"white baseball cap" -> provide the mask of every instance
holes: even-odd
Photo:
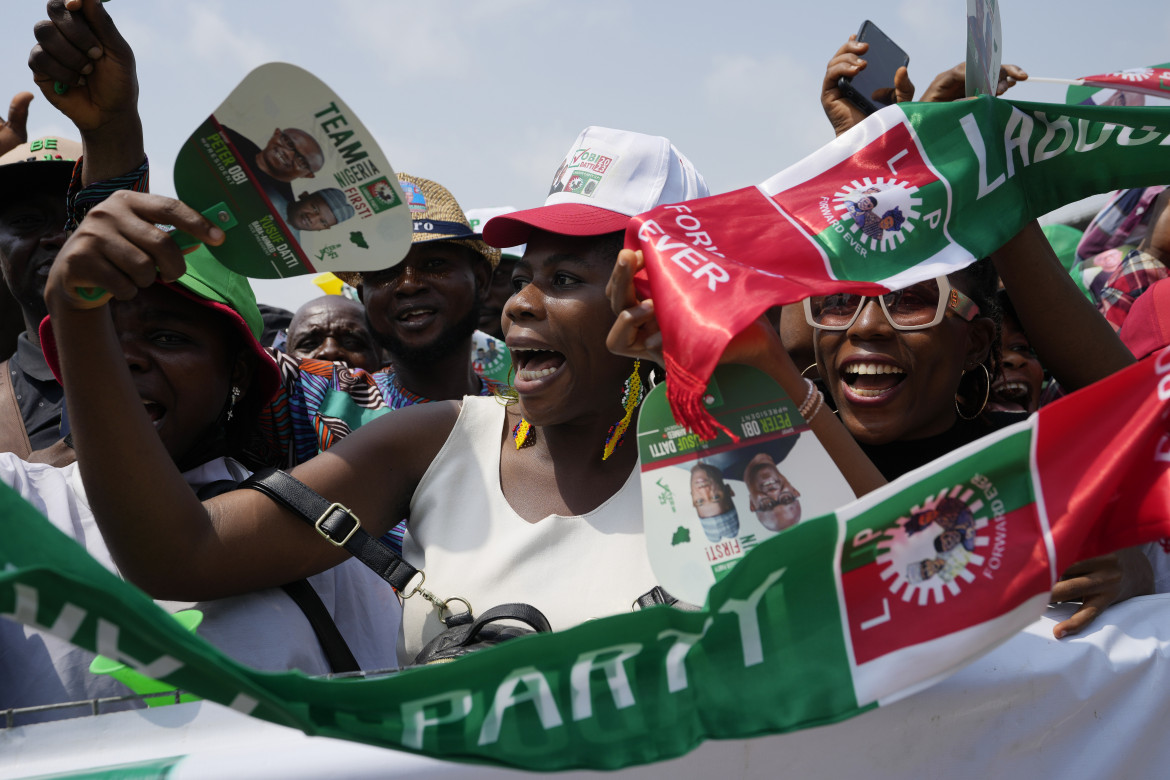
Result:
[[[543,206],[494,217],[483,228],[484,242],[497,247],[510,247],[527,241],[533,228],[569,236],[594,236],[623,230],[631,217],[661,205],[679,202],[709,195],[705,181],[688,159],[664,137],[599,127],[588,127],[579,135],[555,173],[549,194]]]

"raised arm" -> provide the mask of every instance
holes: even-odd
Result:
[[[607,339],[607,347],[615,353],[652,360],[662,365],[662,341],[654,310],[654,300],[638,300],[633,283],[634,276],[644,265],[641,251],[621,250],[607,289],[617,319]],[[798,405],[808,394],[807,384],[785,349],[777,332],[762,318],[730,342],[720,362],[750,365],[770,375]],[[841,423],[828,409],[822,407],[809,422],[810,428],[832,458],[856,495],[861,496],[885,484],[885,479]]]
[[[1034,221],[991,256],[1031,344],[1043,364],[1067,390],[1078,390],[1133,363],[1134,359],[1108,323],[1085,298],[1060,263],[1038,224]],[[1078,601],[1083,604],[1073,616],[1053,628],[1058,638],[1082,631],[1109,605],[1136,595],[1152,593],[1153,577],[1149,562],[1136,547],[1075,564],[1066,571],[1051,593],[1053,601]]]
[[[1041,362],[1067,390],[1078,390],[1135,362],[1132,356],[1103,317],[1083,295],[1059,261],[1038,224],[1034,220],[992,255],[992,259],[1016,310],[1021,324]]]
[[[214,245],[223,240],[223,233],[181,202],[155,195],[120,192],[93,209],[61,251],[52,269],[46,292],[81,472],[91,506],[116,563],[126,577],[157,598],[192,600],[221,597],[288,582],[342,562],[347,555],[269,499],[254,491],[238,490],[201,505],[183,479],[159,439],[144,408],[108,310],[109,297],[93,303],[77,296],[77,287],[101,287],[120,300],[128,300],[159,277],[170,281],[181,274],[185,265],[176,244],[153,223],[170,223]],[[293,473],[327,498],[350,507],[372,535],[380,535],[405,516],[414,485],[446,437],[458,412],[455,404],[428,404],[393,414],[362,428],[337,446]]]
[[[84,153],[81,176],[82,186],[119,176],[137,168],[145,159],[141,121],[138,112],[138,85],[133,52],[114,24],[100,0],[51,0],[48,4],[48,18],[33,27],[38,44],[30,51],[29,66],[44,97],[75,124],[81,134]],[[60,91],[54,87],[58,84],[66,88]]]

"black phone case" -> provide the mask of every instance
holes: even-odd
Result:
[[[851,79],[846,76],[839,77],[838,87],[844,96],[867,115],[873,114],[878,110],[878,106],[874,104],[865,96],[853,87]]]
[[[850,77],[843,76],[838,79],[838,88],[847,99],[860,109],[867,115],[873,114],[883,106],[876,105],[866,96],[855,88]],[[859,42],[865,28],[865,24],[863,24],[858,36]],[[908,65],[908,58],[907,56],[904,65]]]

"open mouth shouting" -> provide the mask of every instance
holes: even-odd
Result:
[[[1011,381],[1002,379],[992,385],[988,406],[988,409],[994,411],[1028,412],[1032,396],[1032,388],[1028,383],[1019,381]]]
[[[840,367],[840,376],[845,396],[851,401],[857,403],[870,403],[881,402],[893,394],[906,378],[906,371],[899,366],[890,362],[866,360],[852,360]]]
[[[158,403],[146,399],[142,399],[146,411],[152,423],[157,430],[160,427],[166,415],[166,411],[165,407]]]
[[[515,387],[522,392],[536,389],[551,381],[559,373],[566,363],[565,355],[553,349],[509,346],[516,373]]]

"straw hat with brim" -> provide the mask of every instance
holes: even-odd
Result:
[[[434,181],[399,172],[398,177],[412,213],[413,225],[412,243],[435,241],[449,241],[468,247],[484,257],[493,269],[499,264],[499,251],[487,245],[471,227],[465,213],[448,190]],[[362,272],[333,271],[335,275],[354,288],[362,284]]]
[[[49,136],[23,143],[0,156],[0,198],[23,194],[19,191],[29,186],[49,188],[63,192],[69,183],[76,160],[82,156],[82,144],[69,139]]]
[[[279,370],[270,354],[261,345],[259,339],[263,331],[263,320],[253,292],[247,279],[221,265],[203,245],[184,256],[187,266],[186,273],[173,283],[169,283],[165,286],[204,306],[221,314],[229,321],[243,344],[252,352],[256,360],[249,397],[265,405],[276,393],[281,383]],[[50,317],[45,317],[39,328],[42,349],[49,367],[59,382],[61,377],[57,347]]]

